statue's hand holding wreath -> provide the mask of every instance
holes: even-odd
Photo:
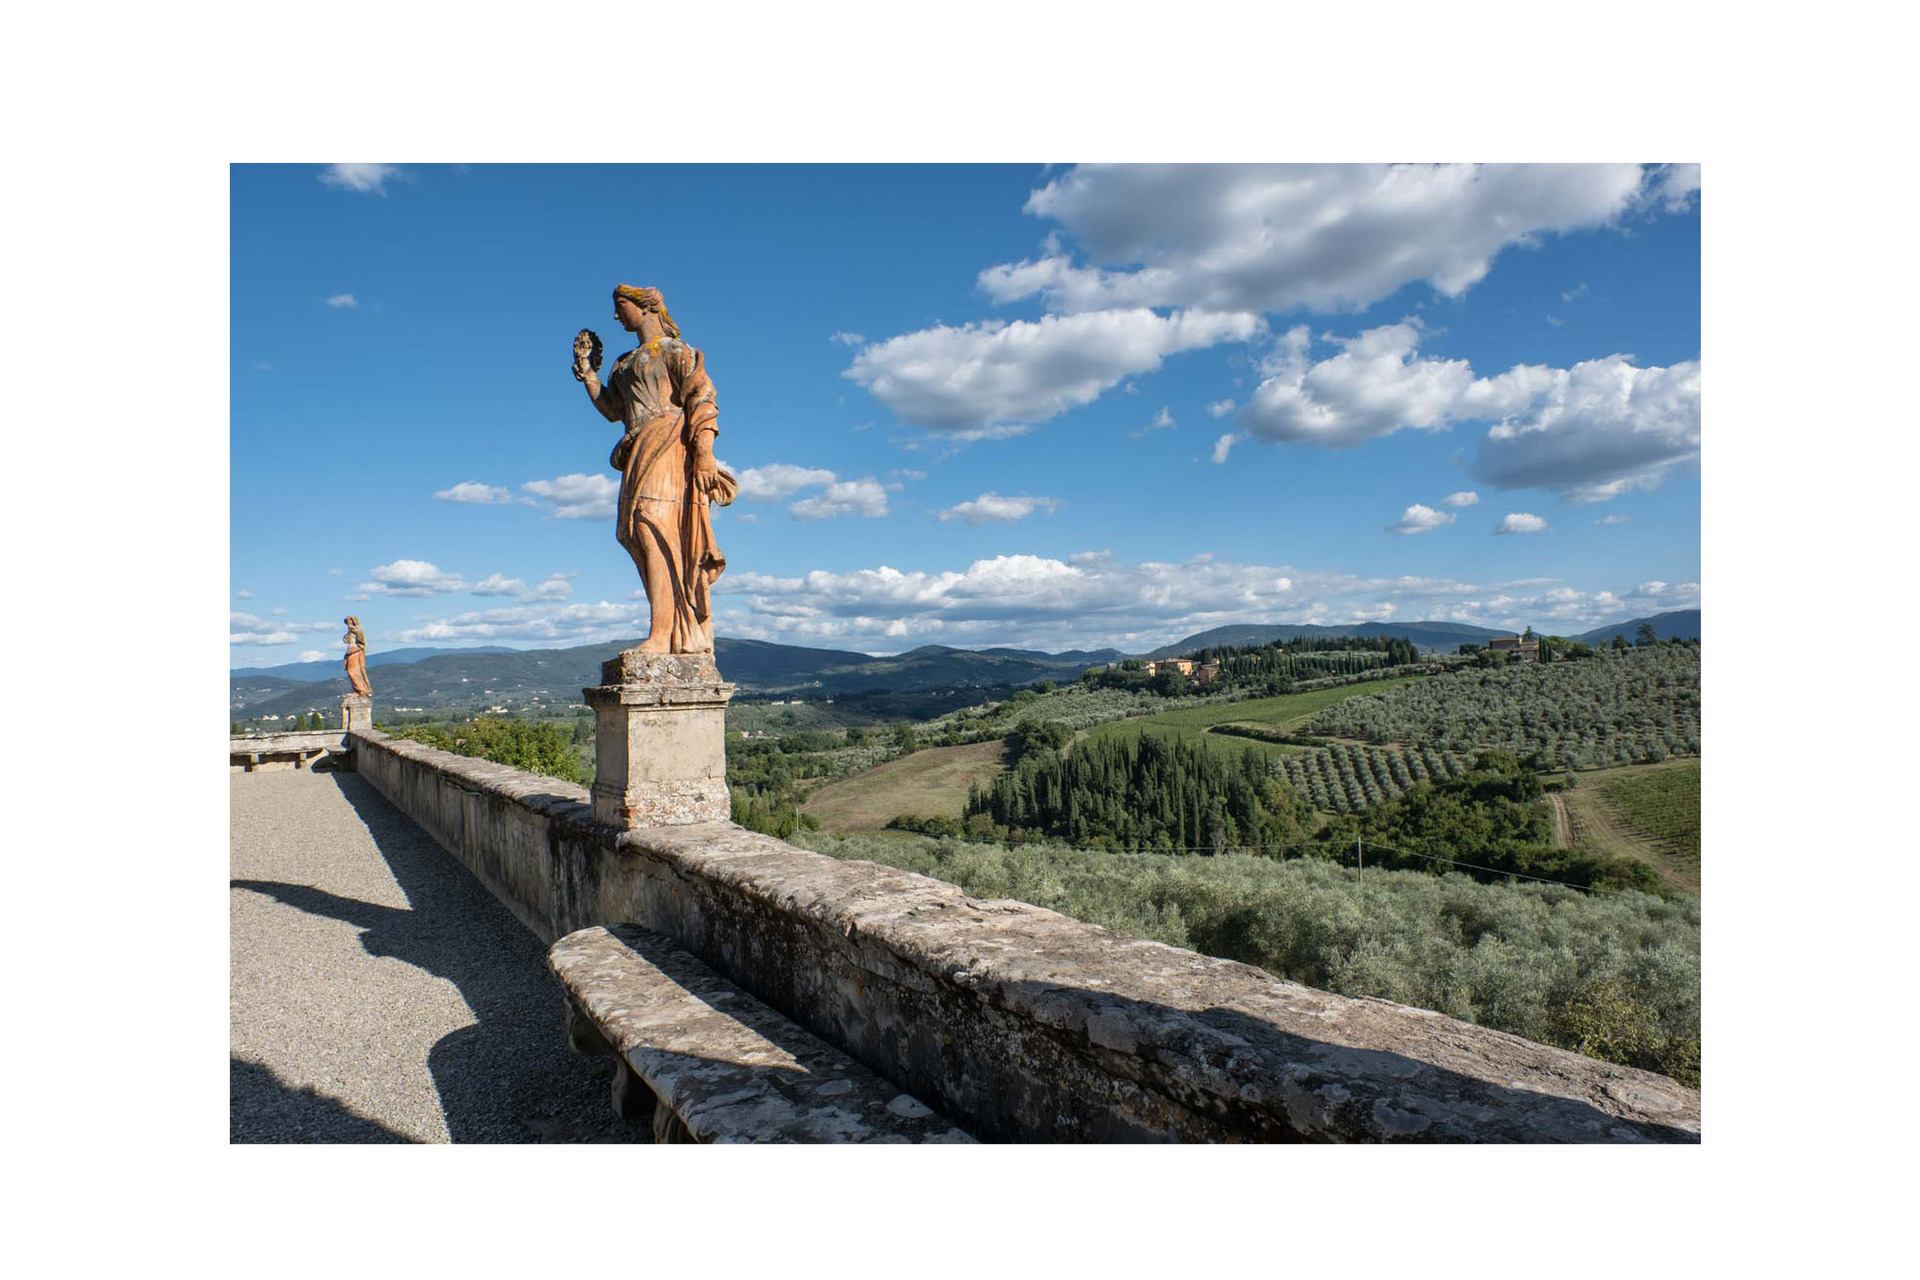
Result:
[[[573,343],[574,362],[572,372],[576,380],[584,382],[591,375],[597,374],[602,364],[603,346],[599,336],[589,329],[583,329],[576,336]]]

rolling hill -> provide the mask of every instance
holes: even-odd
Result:
[[[1661,613],[1645,618],[1636,618],[1595,629],[1572,638],[1592,644],[1608,642],[1617,634],[1632,642],[1641,624],[1651,623],[1659,639],[1695,639],[1701,636],[1701,611],[1696,609]]]
[[[1072,681],[1085,669],[1129,656],[1112,649],[1055,653],[1011,648],[971,650],[930,644],[898,655],[883,656],[721,637],[716,642],[716,661],[745,697],[797,693],[819,698],[871,692],[904,693],[1030,685],[1039,680]],[[567,648],[516,650],[494,646],[457,650],[403,649],[369,654],[370,675],[379,707],[434,712],[476,711],[492,706],[557,709],[580,703],[582,687],[599,683],[600,664],[638,641],[627,639]],[[233,671],[230,676],[230,714],[236,719],[334,709],[348,688],[340,663],[330,660]],[[1174,656],[1208,647],[1253,645],[1305,636],[1401,636],[1424,648],[1446,651],[1508,632],[1447,622],[1316,625],[1228,626],[1205,631],[1140,657]],[[1629,620],[1576,637],[1600,643],[1618,632],[1630,639],[1643,621],[1651,621],[1662,638],[1698,636],[1699,610]]]
[[[1347,636],[1360,637],[1403,637],[1423,649],[1453,652],[1462,643],[1484,644],[1488,638],[1512,635],[1512,631],[1449,622],[1429,621],[1402,623],[1364,623],[1344,625],[1275,624],[1225,626],[1198,633],[1140,656],[1150,658],[1177,657],[1210,647],[1239,647],[1266,644],[1278,640]],[[1651,622],[1660,639],[1690,639],[1700,637],[1700,610],[1664,612],[1648,618],[1634,618],[1568,637],[1589,643],[1604,643],[1618,633],[1631,641],[1641,624]],[[1550,627],[1535,626],[1535,630],[1556,634]]]
[[[1141,656],[1152,658],[1174,657],[1211,647],[1245,647],[1301,638],[1360,637],[1398,637],[1407,639],[1420,648],[1452,652],[1461,643],[1483,643],[1489,638],[1512,633],[1450,622],[1428,621],[1404,623],[1382,623],[1374,622],[1340,625],[1285,624],[1224,626],[1199,633]]]
[[[1088,666],[1125,657],[1118,650],[1074,651],[1058,654],[1004,648],[978,651],[931,645],[889,657],[721,637],[716,640],[716,662],[744,695],[804,692],[825,696],[873,691],[898,692],[1027,685],[1042,679],[1073,680]],[[376,700],[383,707],[446,711],[481,709],[492,705],[553,708],[580,703],[582,687],[599,683],[600,664],[638,641],[627,639],[571,648],[534,650],[472,649],[440,651],[418,661],[368,661]],[[230,681],[230,714],[240,719],[335,707],[348,686],[338,662],[288,665],[325,671],[290,678],[283,668],[234,671]]]
[[[342,678],[344,653],[344,647],[339,655],[327,659],[284,664],[271,667],[233,669],[229,678],[272,677],[297,682],[322,682]],[[434,657],[466,654],[511,653],[516,651],[502,646],[481,646],[462,649],[420,647],[368,653],[367,664],[369,668],[390,664],[411,663]]]

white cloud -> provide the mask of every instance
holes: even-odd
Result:
[[[1052,514],[1060,504],[1055,498],[1026,495],[1003,497],[993,492],[986,492],[973,500],[961,503],[938,513],[943,522],[960,518],[970,525],[1017,522],[1040,509]]]
[[[472,588],[471,593],[478,596],[521,596],[527,593],[527,584],[523,579],[515,578],[510,579],[497,572],[490,575]]]
[[[581,643],[631,637],[644,633],[645,625],[634,605],[605,602],[581,603],[554,608],[543,604],[529,604],[464,613],[448,618],[420,620],[422,624],[397,633],[401,643],[440,642],[462,640],[512,640]]]
[[[824,493],[792,504],[789,508],[790,514],[797,519],[812,520],[851,514],[872,518],[888,515],[886,489],[876,479],[864,478],[859,480],[836,482],[828,486]]]
[[[893,470],[888,473],[890,479],[902,481],[921,481],[927,479],[927,472],[919,470],[902,468]]]
[[[331,568],[327,570],[328,576],[342,576],[345,574],[343,570],[336,568]]]
[[[1667,611],[1700,607],[1701,584],[1696,581],[1670,584],[1659,579],[1637,585],[1623,597],[1623,603],[1634,610]]]
[[[1229,432],[1221,435],[1216,441],[1212,450],[1211,459],[1214,464],[1223,464],[1228,460],[1229,452],[1233,446],[1240,438],[1235,432]]]
[[[1623,524],[1629,522],[1631,517],[1625,514],[1612,514],[1600,518],[1595,521],[1596,524],[1609,526]]]
[[[384,195],[386,182],[404,176],[400,167],[392,164],[336,164],[327,165],[319,176],[322,183],[358,192]]]
[[[1479,495],[1474,491],[1460,491],[1449,495],[1442,501],[1445,505],[1457,508],[1463,508],[1475,505],[1479,502]]]
[[[230,616],[230,644],[264,646],[297,642],[302,634],[331,630],[335,624],[325,622],[301,624],[267,620],[249,613],[231,611]]]
[[[606,475],[574,473],[547,480],[536,480],[523,483],[520,488],[526,493],[551,504],[551,514],[557,518],[609,518],[613,516],[620,483],[618,478]]]
[[[776,463],[761,467],[748,468],[737,473],[740,497],[750,501],[769,502],[782,500],[800,489],[834,484],[838,476],[831,470]]]
[[[1139,439],[1152,432],[1174,428],[1175,424],[1168,406],[1162,406],[1154,418],[1141,428],[1128,433],[1132,438]]]
[[[1547,521],[1536,515],[1529,513],[1512,513],[1503,517],[1494,530],[1495,534],[1527,534],[1545,531],[1549,528]]]
[[[1261,369],[1267,376],[1235,421],[1260,439],[1340,449],[1404,429],[1440,431],[1461,420],[1492,421],[1470,469],[1473,476],[1499,488],[1548,488],[1575,502],[1606,499],[1630,488],[1652,488],[1672,468],[1698,458],[1700,447],[1700,364],[1696,360],[1667,367],[1636,368],[1625,354],[1581,362],[1567,369],[1522,364],[1494,377],[1476,377],[1467,362],[1419,355],[1420,327],[1406,322],[1369,329],[1351,338],[1329,337],[1342,350],[1323,361],[1310,360],[1307,326],[1297,326],[1281,336]]]
[[[977,646],[1004,644],[1055,650],[1109,645],[1136,652],[1215,626],[1237,623],[1341,623],[1392,617],[1457,621],[1513,629],[1550,616],[1568,633],[1619,618],[1652,597],[1576,591],[1551,578],[1489,583],[1422,577],[1366,578],[1280,566],[1241,564],[1201,555],[1181,563],[1122,564],[1100,551],[1060,559],[1015,554],[976,561],[959,572],[902,571],[885,565],[848,572],[815,571],[789,579],[748,572],[724,576],[717,585],[720,635],[895,651],[930,642]],[[1683,591],[1668,588],[1659,607],[1685,607]]]
[[[1232,413],[1237,406],[1233,399],[1224,399],[1207,404],[1206,412],[1209,416],[1216,419],[1222,418]]]
[[[477,504],[504,504],[512,500],[507,488],[469,481],[456,484],[447,489],[435,492],[432,496],[438,500],[456,503]]]
[[[943,433],[943,439],[954,442],[968,443],[986,440],[1003,440],[1027,435],[1035,429],[1035,424],[1007,423]]]
[[[1615,355],[1577,364],[1568,370],[1545,370],[1530,400],[1494,425],[1480,445],[1470,472],[1476,477],[1501,488],[1537,487],[1558,490],[1571,502],[1600,501],[1631,489],[1653,489],[1671,469],[1698,459],[1701,445],[1701,365],[1696,361],[1654,368],[1634,368],[1628,355]]]
[[[1238,424],[1258,438],[1337,448],[1353,445],[1406,428],[1435,431],[1449,426],[1451,413],[1475,381],[1467,361],[1417,357],[1421,331],[1410,322],[1369,329],[1352,338],[1330,338],[1342,348],[1339,354],[1315,363],[1306,358],[1309,338],[1305,325],[1289,330],[1264,370],[1270,373],[1237,416]]]
[[[1412,535],[1426,532],[1455,523],[1459,517],[1450,512],[1443,512],[1422,504],[1413,504],[1408,507],[1398,521],[1387,527],[1387,532],[1405,535]]]
[[[1046,316],[1037,321],[979,322],[957,327],[943,325],[898,336],[860,350],[845,373],[908,424],[943,433],[982,433],[1031,426],[1094,400],[1129,376],[1157,370],[1167,356],[1228,341],[1245,341],[1262,330],[1255,315],[1181,311],[1165,318],[1144,307],[1070,316]]]
[[[1658,168],[1649,186],[1646,199],[1648,203],[1658,203],[1665,211],[1673,213],[1684,211],[1695,202],[1701,187],[1701,166],[1696,163],[1664,165]]]
[[[350,293],[344,293],[327,297],[324,302],[328,307],[337,309],[346,308],[357,308],[358,304],[354,295]]]
[[[234,592],[237,598],[243,600],[249,600],[253,598],[253,593],[245,589],[241,589]]]
[[[564,600],[570,598],[573,589],[570,580],[578,574],[572,572],[551,574],[534,588],[531,598],[535,600],[550,601]]]
[[[303,650],[297,657],[297,661],[304,662],[320,661],[333,656],[321,650]]]
[[[999,303],[1040,293],[1051,311],[1077,312],[1116,307],[1193,307],[1216,311],[1358,310],[1420,280],[1445,296],[1458,296],[1486,275],[1495,256],[1509,245],[1533,243],[1541,236],[1604,226],[1633,209],[1654,173],[1632,164],[1544,165],[1127,165],[1080,165],[1031,193],[1025,211],[1058,222],[1091,261],[1080,266],[1055,243],[1040,259],[990,267],[979,274],[979,285]]]
[[[865,336],[857,332],[837,331],[830,335],[830,341],[835,343],[851,347],[857,347],[864,344]]]
[[[469,585],[459,573],[440,569],[432,563],[414,559],[401,559],[387,564],[375,566],[370,572],[371,581],[359,584],[359,598],[377,596],[418,597],[467,590]]]
[[[1581,282],[1577,287],[1569,291],[1563,291],[1561,296],[1565,302],[1573,302],[1586,298],[1589,293],[1589,285],[1585,282]]]
[[[270,615],[276,617],[283,617],[288,615],[290,611],[283,607],[276,607],[269,610]]]

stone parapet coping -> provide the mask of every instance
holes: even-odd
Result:
[[[972,1138],[913,1097],[733,986],[659,935],[629,924],[579,930],[553,943],[548,961],[579,1018],[592,1029],[592,1038],[635,1074],[692,1140],[702,1142],[800,1143],[973,1142]],[[655,1113],[656,1134],[671,1131]]]
[[[253,752],[284,751],[303,749],[340,748],[345,745],[345,736],[342,730],[337,728],[328,730],[303,730],[294,732],[252,735],[230,735],[230,754],[242,754]]]
[[[1020,901],[972,899],[951,884],[869,863],[831,859],[724,822],[619,832],[592,825],[585,788],[371,734],[359,765],[378,787],[460,857],[548,941],[583,927],[632,921],[662,933],[725,977],[987,1140],[1595,1142],[1699,1141],[1700,1094],[1675,1082],[1385,1000],[1347,998],[1278,979],[1256,968],[1118,934]],[[540,841],[518,836],[486,849],[487,825],[464,808],[457,823],[431,810],[441,789],[419,770],[543,824]]]

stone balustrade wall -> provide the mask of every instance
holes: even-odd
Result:
[[[634,922],[663,933],[732,981],[932,1105],[982,1139],[1042,1141],[1698,1141],[1700,1095],[1661,1075],[1623,1068],[1392,1002],[1341,997],[1277,979],[1257,968],[1123,936],[1025,903],[970,898],[950,884],[864,862],[834,860],[724,822],[623,832],[592,823],[587,789],[378,733],[351,735],[357,771],[479,878],[545,941],[589,925]]]
[[[241,753],[251,750],[287,750],[305,748],[342,747],[346,742],[341,728],[316,730],[303,730],[291,732],[248,735],[230,735],[230,752]]]

